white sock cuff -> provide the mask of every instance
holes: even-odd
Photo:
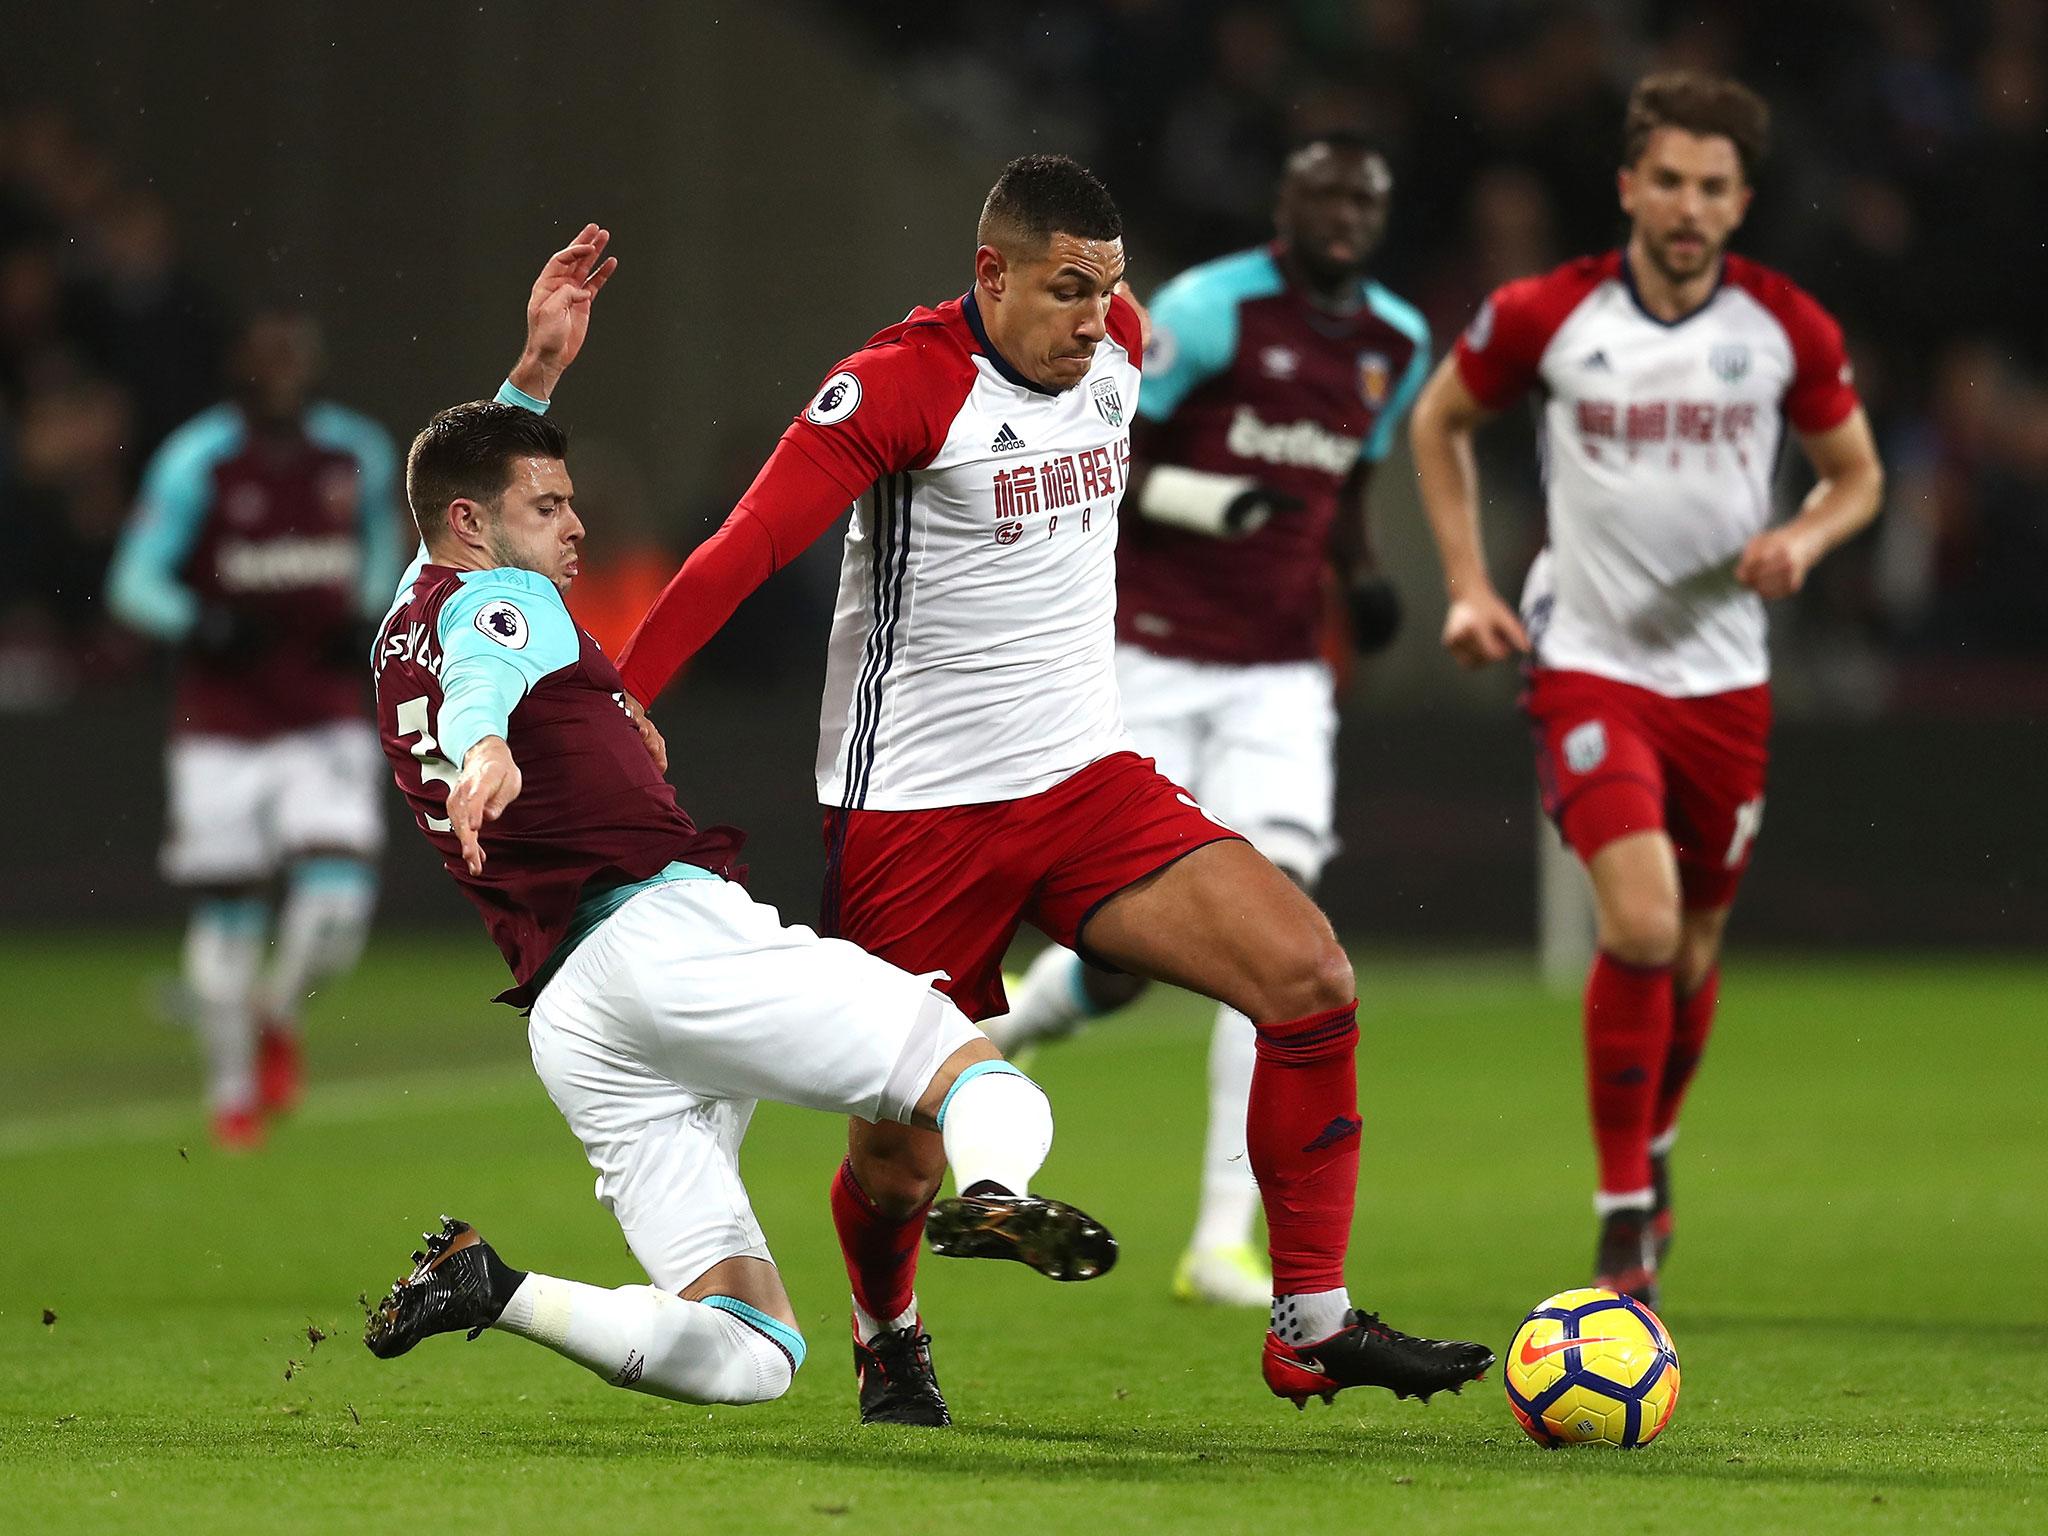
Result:
[[[1645,1188],[1640,1190],[1614,1193],[1599,1191],[1594,1194],[1594,1213],[1602,1218],[1619,1211],[1631,1210],[1650,1211],[1654,1205],[1654,1188]]]
[[[1651,1153],[1656,1156],[1663,1156],[1668,1154],[1678,1139],[1680,1129],[1674,1124],[1664,1132],[1652,1138],[1649,1145]]]

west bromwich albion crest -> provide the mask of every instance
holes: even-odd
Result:
[[[1123,407],[1117,383],[1113,378],[1102,378],[1091,383],[1090,392],[1097,411],[1108,425],[1114,428],[1123,425]]]
[[[1711,370],[1725,382],[1732,384],[1737,382],[1747,373],[1750,366],[1750,352],[1748,346],[1742,343],[1730,343],[1715,346],[1710,350],[1709,361]]]

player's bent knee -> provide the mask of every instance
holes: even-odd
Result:
[[[711,1295],[701,1304],[722,1314],[723,1347],[707,1351],[690,1374],[689,1386],[701,1394],[685,1400],[740,1405],[769,1401],[785,1396],[808,1350],[798,1330],[735,1298]]]
[[[1305,941],[1286,945],[1270,956],[1264,984],[1258,988],[1252,1006],[1246,1009],[1256,1022],[1270,1023],[1346,1007],[1356,998],[1355,977],[1348,955],[1332,937],[1322,934],[1308,936]]]
[[[1605,917],[1600,936],[1600,947],[1615,958],[1635,966],[1670,966],[1677,960],[1680,946],[1680,920],[1674,905],[1655,901],[1638,901],[1622,905]]]

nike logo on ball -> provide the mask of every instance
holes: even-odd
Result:
[[[1593,1344],[1623,1341],[1609,1337],[1566,1338],[1538,1347],[1532,1341],[1524,1339],[1520,1351],[1520,1362],[1525,1365],[1533,1365],[1552,1355],[1567,1349]]]

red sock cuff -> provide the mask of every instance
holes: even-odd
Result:
[[[1608,966],[1632,976],[1645,977],[1670,977],[1674,970],[1674,963],[1651,964],[1637,963],[1620,958],[1605,950],[1599,950],[1596,955],[1596,964]]]
[[[1357,1003],[1356,998],[1346,1005],[1295,1019],[1256,1026],[1256,1050],[1261,1059],[1286,1064],[1303,1064],[1340,1057],[1355,1050],[1358,1037],[1356,1017]]]

